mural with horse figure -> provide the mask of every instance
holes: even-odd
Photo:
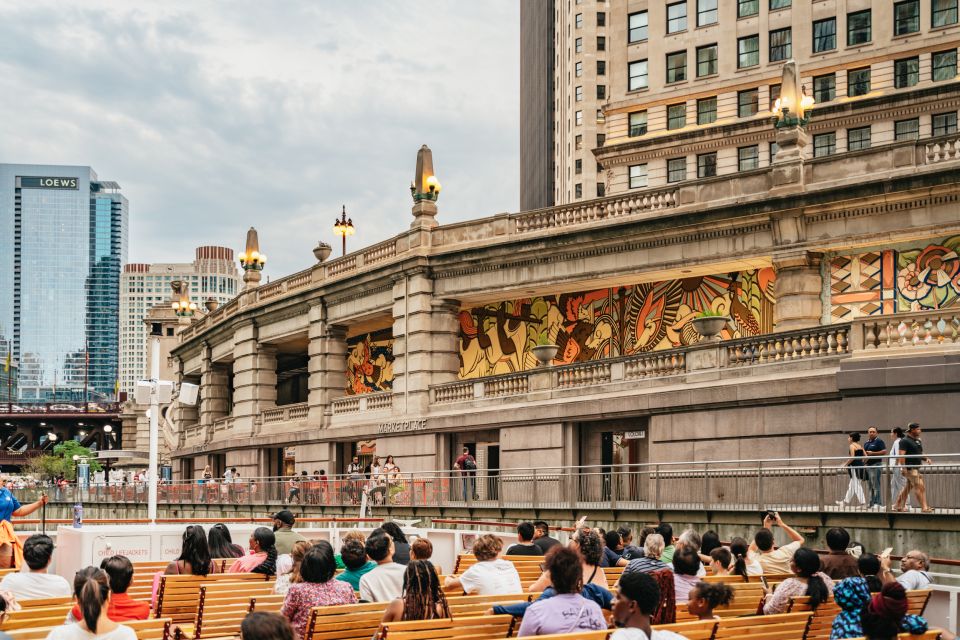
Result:
[[[393,381],[393,338],[391,329],[386,329],[375,332],[362,334],[347,339],[346,386],[346,395],[352,395],[391,390]]]
[[[722,275],[702,276],[581,292],[515,299],[464,310],[459,315],[459,378],[464,379],[522,371],[537,366],[531,349],[538,344],[551,343],[561,347],[553,364],[566,364],[672,348],[697,343],[700,339],[690,322],[697,314],[708,310],[731,316],[732,320],[722,334],[725,339],[762,334],[773,330],[773,268],[765,268]]]

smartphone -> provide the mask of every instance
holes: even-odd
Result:
[[[892,547],[888,547],[881,552],[880,557],[889,557],[892,552],[893,548]]]
[[[578,530],[582,527],[585,522],[587,518],[586,514],[577,521],[575,525],[575,529]]]
[[[765,577],[761,575],[760,578],[762,584],[765,589],[769,590],[769,586]]]

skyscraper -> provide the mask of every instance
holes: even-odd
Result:
[[[121,277],[120,310],[121,325],[120,334],[120,390],[132,393],[136,382],[146,377],[148,332],[144,319],[151,308],[161,304],[169,306],[172,292],[171,281],[178,280],[189,284],[190,299],[203,309],[203,303],[211,299],[222,305],[240,292],[241,281],[232,249],[218,246],[203,246],[196,249],[194,262],[188,263],[126,264]]]
[[[18,399],[22,401],[54,401],[75,402],[112,398],[118,374],[120,270],[126,260],[128,203],[116,182],[101,181],[89,166],[71,166],[0,164],[0,341],[12,339],[12,360],[18,367]]]
[[[520,145],[521,167],[521,181],[520,208],[525,211],[553,205],[554,159],[553,87],[554,35],[554,0],[526,0],[520,4],[521,41],[520,98],[521,136]]]
[[[787,60],[796,60],[805,94],[815,100],[803,158],[813,160],[837,154],[851,154],[877,146],[954,134],[958,126],[958,108],[946,97],[957,86],[957,34],[960,23],[957,2],[933,0],[864,1],[846,5],[786,0],[671,0],[663,3],[644,0],[574,0],[556,3],[553,13],[554,55],[548,60],[524,41],[540,14],[521,11],[521,74],[554,78],[552,107],[535,106],[521,114],[521,150],[546,119],[553,124],[554,202],[555,206],[610,195],[622,195],[768,167],[777,149],[771,115],[779,99],[782,67]],[[542,158],[521,154],[521,194],[532,190]]]

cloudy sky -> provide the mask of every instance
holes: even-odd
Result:
[[[433,149],[436,172],[443,186],[439,218],[442,223],[516,210],[518,204],[519,10],[518,0],[335,0],[107,1],[6,0],[0,3],[0,162],[92,165],[102,179],[119,181],[131,204],[129,261],[189,261],[196,244],[222,244],[240,249],[248,226],[257,226],[270,275],[277,277],[310,266],[316,241],[336,243],[331,224],[344,203],[358,229],[352,247],[376,243],[410,226],[410,186],[418,147],[425,142]]]

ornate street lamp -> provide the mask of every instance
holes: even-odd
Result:
[[[259,252],[257,233],[252,226],[248,232],[245,250],[238,257],[240,265],[244,271],[262,271],[266,261],[266,256]]]
[[[341,217],[339,218],[335,218],[335,223],[333,229],[335,234],[342,236],[342,251],[344,256],[346,252],[346,236],[355,234],[355,228],[351,220],[346,217],[345,205],[343,205]]]
[[[798,126],[805,127],[809,121],[809,114],[815,103],[814,98],[806,94],[806,87],[799,84],[799,71],[795,60],[788,60],[782,70],[781,94],[771,111],[771,115],[775,128],[779,129]]]
[[[192,317],[198,309],[197,303],[190,301],[188,292],[189,284],[184,281],[177,281],[171,282],[174,297],[171,306],[177,316],[182,317]]]

